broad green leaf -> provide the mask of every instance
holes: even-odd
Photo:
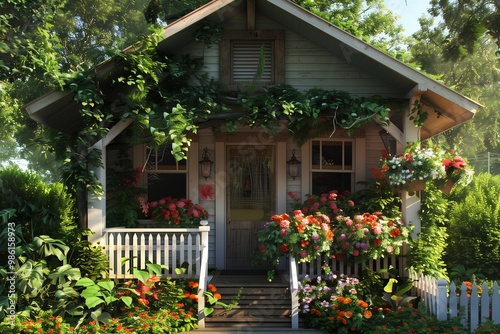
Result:
[[[115,285],[114,281],[106,280],[108,281],[99,281],[98,280],[97,285],[105,289],[110,292],[112,291],[115,286]]]

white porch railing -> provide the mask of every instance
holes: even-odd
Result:
[[[483,283],[479,290],[476,283],[472,282],[469,292],[465,282],[462,284],[457,295],[457,287],[453,281],[450,285],[446,280],[429,277],[410,270],[410,278],[414,280],[414,289],[413,293],[419,297],[431,314],[435,316],[439,320],[446,320],[453,317],[460,317],[462,320],[462,324],[472,332],[481,324],[487,320],[491,320],[496,324],[500,324],[500,301],[499,286],[498,282],[494,282],[490,292],[487,283]]]
[[[198,297],[198,322],[199,328],[205,328],[205,319],[204,314],[205,302],[204,293],[207,287],[208,265],[208,257],[209,251],[208,247],[210,226],[201,226],[197,228],[109,228],[104,230],[105,247],[109,260],[110,270],[109,274],[111,279],[126,279],[133,278],[132,268],[145,269],[147,261],[161,265],[165,265],[168,269],[163,271],[163,277],[182,278],[199,278]],[[180,268],[185,269],[180,273],[175,270]],[[129,259],[129,260],[122,263],[122,259]]]

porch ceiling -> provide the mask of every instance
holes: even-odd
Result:
[[[384,97],[407,100],[415,96],[419,97],[429,112],[429,117],[421,132],[421,140],[427,139],[471,119],[480,105],[369,45],[287,0],[255,0],[256,12],[273,19],[283,26],[303,36],[313,42],[325,48],[335,56],[343,59],[348,63],[367,72],[393,88],[393,95]],[[164,29],[164,38],[157,47],[166,54],[178,49],[192,41],[192,36],[200,20],[207,19],[219,23],[229,20],[235,12],[246,11],[247,2],[232,0],[214,0],[172,23]],[[74,132],[81,126],[76,104],[72,99],[72,94],[67,92],[52,92],[32,102],[25,107],[31,118],[63,132]],[[114,65],[112,61],[107,61],[96,67],[97,76],[104,80],[113,69]]]

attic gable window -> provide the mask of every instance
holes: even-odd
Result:
[[[250,84],[257,90],[261,90],[263,86],[280,83],[284,83],[284,31],[224,31],[220,45],[220,79],[223,90],[232,92],[245,90]]]

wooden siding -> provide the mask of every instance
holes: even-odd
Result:
[[[374,95],[391,96],[394,92],[390,87],[368,73],[347,63],[345,59],[333,56],[322,47],[309,41],[292,31],[286,29],[265,16],[257,14],[255,27],[259,30],[285,30],[285,83],[289,84],[302,91],[318,87],[330,90],[342,90],[358,96],[370,96]],[[189,54],[193,57],[204,57],[205,70],[211,79],[219,81],[219,51],[218,46],[214,45],[209,48],[199,43],[194,42],[186,47],[179,50],[180,54]],[[246,30],[246,15],[242,13],[224,24],[222,28],[233,30]]]

